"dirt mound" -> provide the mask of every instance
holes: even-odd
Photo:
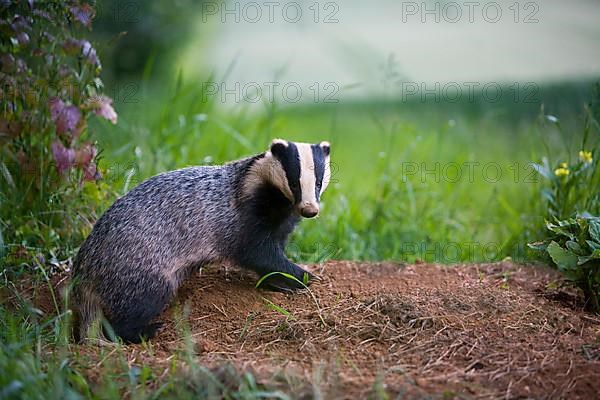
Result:
[[[355,398],[383,388],[393,394],[493,397],[545,397],[594,398],[600,391],[600,317],[583,312],[575,294],[551,288],[560,279],[554,271],[544,268],[506,263],[455,266],[419,265],[405,266],[389,263],[328,262],[314,271],[323,279],[311,286],[311,291],[292,295],[262,291],[254,288],[255,277],[247,272],[215,266],[204,270],[185,285],[171,307],[160,318],[164,323],[150,347],[129,345],[132,359],[168,366],[171,355],[182,347],[182,332],[189,331],[199,363],[214,367],[228,360],[240,370],[252,370],[260,380],[274,382],[274,376],[292,376],[304,385],[298,391],[322,390],[328,397]]]

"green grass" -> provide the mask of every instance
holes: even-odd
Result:
[[[17,304],[0,305],[0,385],[0,399],[75,399],[88,398],[117,399],[125,396],[136,399],[157,399],[163,396],[188,399],[201,398],[246,399],[276,398],[287,399],[291,397],[276,389],[268,388],[258,383],[250,373],[241,373],[227,363],[212,369],[205,368],[196,361],[196,354],[189,330],[184,327],[181,334],[184,339],[181,348],[174,353],[168,363],[153,363],[138,361],[127,346],[118,343],[102,348],[92,357],[80,346],[70,343],[69,316],[67,312],[47,315],[23,301]],[[153,355],[153,344],[146,343],[143,350]],[[96,379],[89,379],[90,375],[95,375]]]
[[[567,130],[576,131],[588,93],[578,85],[542,89],[537,103],[512,103],[510,99],[498,104],[487,103],[482,99],[457,104],[387,102],[322,104],[293,107],[278,103],[249,107],[242,103],[228,108],[219,103],[203,101],[199,93],[202,84],[178,82],[173,89],[139,91],[135,103],[117,105],[121,120],[116,128],[104,123],[96,128],[108,180],[119,193],[123,193],[135,184],[156,173],[189,165],[218,164],[266,150],[271,138],[279,137],[299,141],[329,140],[332,144],[332,184],[323,196],[321,216],[317,219],[304,221],[295,232],[288,249],[289,255],[296,260],[314,262],[331,258],[369,260],[389,259],[411,261],[418,259],[448,263],[466,261],[493,261],[509,256],[518,259],[528,258],[524,245],[542,228],[544,212],[538,193],[537,177],[530,163],[541,159],[548,150],[562,146],[557,133],[540,127],[537,121],[542,101],[546,112],[559,116]],[[577,144],[579,138],[574,134],[570,140]]]
[[[539,237],[545,212],[533,171],[527,164],[564,147],[560,134],[538,124],[539,104],[488,104],[479,100],[471,104],[400,103],[380,102],[288,107],[278,104],[252,109],[240,105],[228,111],[218,104],[202,102],[194,84],[178,84],[176,89],[141,91],[136,104],[117,104],[120,123],[116,126],[96,122],[91,126],[102,150],[100,164],[105,178],[100,185],[86,184],[81,192],[70,195],[78,201],[96,199],[76,216],[59,202],[49,208],[59,216],[68,214],[81,231],[67,238],[57,235],[41,215],[27,215],[18,235],[11,233],[8,206],[0,226],[8,251],[21,243],[32,254],[60,254],[59,261],[74,254],[78,245],[74,238],[85,236],[97,216],[115,199],[152,174],[189,165],[221,163],[265,150],[272,137],[303,141],[329,140],[332,144],[333,182],[325,194],[320,218],[301,222],[287,250],[292,259],[303,262],[316,262],[331,258],[338,259],[461,262],[491,261],[510,256],[521,260],[532,256],[524,251],[525,244]],[[68,313],[55,292],[55,312],[45,315],[24,300],[15,305],[1,303],[0,313],[0,398],[150,398],[173,395],[182,398],[287,398],[282,392],[258,384],[250,373],[241,375],[226,365],[217,370],[208,370],[197,363],[191,336],[182,323],[183,347],[175,353],[166,374],[151,362],[132,363],[126,346],[117,345],[101,350],[101,366],[68,341]],[[556,89],[548,88],[542,94],[546,113],[560,117],[566,132],[578,132],[587,93],[574,85]],[[11,282],[33,270],[34,287],[50,286],[43,262],[32,266],[12,265],[2,274],[2,290],[19,297]],[[463,166],[460,180],[447,169],[454,163]],[[579,137],[575,133],[566,139],[576,153]],[[467,162],[475,162],[472,180],[463,165]],[[439,173],[420,176],[424,168],[431,170],[439,166]],[[96,367],[98,379],[87,379],[88,372]],[[374,394],[386,397],[376,382]],[[493,164],[487,179],[482,167]],[[498,167],[503,176],[492,180]]]

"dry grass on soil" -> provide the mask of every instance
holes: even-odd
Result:
[[[150,345],[131,345],[124,348],[129,365],[151,364],[157,376],[166,376],[172,368],[174,355],[183,348],[182,330],[189,329],[198,363],[216,369],[226,360],[238,371],[252,371],[261,383],[293,393],[298,397],[312,397],[317,389],[327,398],[358,398],[384,387],[389,393],[422,397],[428,394],[472,398],[563,397],[589,399],[600,394],[600,317],[583,312],[581,301],[575,292],[553,286],[561,280],[555,271],[541,267],[517,265],[509,262],[448,267],[422,264],[405,266],[391,263],[363,263],[334,261],[315,268],[322,280],[310,286],[318,305],[308,292],[291,295],[256,290],[253,286],[256,278],[247,272],[216,266],[204,270],[185,285],[174,303],[160,318],[165,323]],[[77,345],[72,349],[86,356],[92,364],[106,361],[108,350],[91,346]],[[42,309],[52,313],[53,306],[46,295],[36,301]],[[268,301],[289,312],[288,316],[269,308]],[[94,368],[89,368],[89,379],[101,379]]]

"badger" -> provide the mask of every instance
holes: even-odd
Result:
[[[219,166],[194,166],[160,174],[148,179],[117,200],[97,221],[90,234],[80,248],[73,264],[71,307],[74,313],[74,335],[77,341],[101,335],[108,324],[114,334],[130,344],[153,337],[161,324],[153,321],[166,307],[184,280],[205,265],[222,262],[229,262],[254,271],[261,277],[274,272],[289,274],[298,280],[289,279],[284,274],[273,274],[264,281],[266,287],[273,290],[290,292],[303,288],[303,283],[315,279],[312,275],[288,259],[284,253],[287,240],[301,217],[310,218],[317,216],[320,210],[320,198],[330,182],[330,144],[324,141],[318,144],[298,143],[275,138],[266,152]]]

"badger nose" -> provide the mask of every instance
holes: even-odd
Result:
[[[303,207],[302,207],[300,211],[301,215],[306,218],[310,218],[314,217],[318,214],[319,210],[316,206],[312,205],[307,205]]]

